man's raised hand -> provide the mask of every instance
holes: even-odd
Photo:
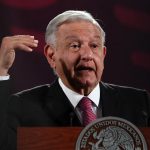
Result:
[[[32,52],[33,48],[37,47],[38,45],[38,40],[35,40],[34,36],[26,35],[17,35],[13,36],[5,37],[2,39],[0,50],[0,76],[4,76],[8,74],[8,71],[12,65],[15,59],[15,51],[17,50],[21,50],[29,52]]]

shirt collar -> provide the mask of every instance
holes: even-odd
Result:
[[[85,95],[82,95],[73,91],[64,85],[64,84],[60,78],[59,77],[58,81],[63,91],[66,95],[68,99],[69,99],[71,103],[74,107],[75,109],[76,107],[79,102],[84,96]],[[97,85],[93,90],[87,97],[91,99],[97,107],[98,107],[100,100],[100,87],[98,83]]]

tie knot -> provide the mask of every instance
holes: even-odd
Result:
[[[83,97],[79,103],[79,107],[83,110],[84,109],[89,109],[87,108],[91,109],[92,105],[92,101],[87,97]]]

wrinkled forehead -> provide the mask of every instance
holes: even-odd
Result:
[[[94,38],[97,38],[102,39],[103,37],[101,28],[100,28],[96,25],[88,21],[78,20],[79,21],[66,22],[60,25],[57,31],[56,32],[56,37],[58,38],[59,35],[63,36],[65,39],[65,37],[70,38],[74,38],[79,35],[82,37],[83,35],[84,37],[84,35],[89,37],[90,36]]]
[[[89,23],[93,26],[95,26],[101,33],[103,30],[97,22],[91,21],[85,19],[77,18],[78,19],[71,20],[67,20],[59,24],[58,23],[57,30],[61,27],[61,26],[65,24],[69,24],[74,23],[79,24],[83,22],[89,24]]]

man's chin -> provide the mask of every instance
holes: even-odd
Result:
[[[77,87],[82,87],[80,88],[88,87],[92,87],[96,85],[96,81],[91,80],[93,81],[84,79],[78,79],[75,83]]]

